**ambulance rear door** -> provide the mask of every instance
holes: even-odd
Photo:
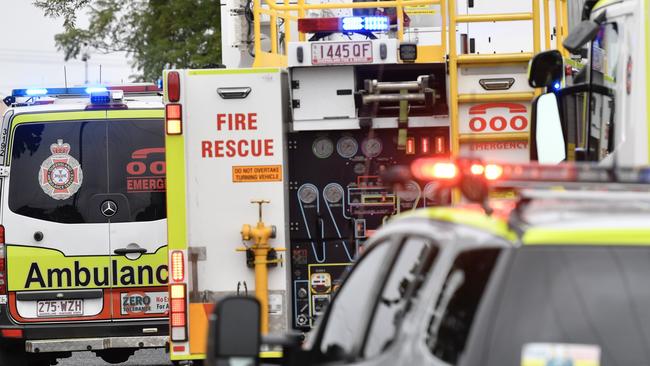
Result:
[[[106,199],[102,201],[102,213],[107,216],[110,230],[109,234],[112,280],[112,313],[115,320],[158,318],[168,317],[167,270],[165,179],[165,157],[163,112],[160,108],[137,110],[108,110],[107,115],[107,141],[108,183]],[[149,329],[150,334],[160,333],[163,329]]]

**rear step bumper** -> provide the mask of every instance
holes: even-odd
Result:
[[[85,351],[121,348],[157,348],[164,347],[168,341],[168,336],[139,336],[137,337],[119,337],[97,338],[53,339],[41,340],[29,340],[25,342],[26,351],[33,353],[62,352],[77,351]]]

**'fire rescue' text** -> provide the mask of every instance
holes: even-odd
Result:
[[[252,139],[235,139],[213,140],[205,140],[201,141],[201,152],[202,158],[245,157],[274,156],[274,143],[273,139]],[[217,131],[258,131],[258,126],[257,113],[218,113],[216,121]]]

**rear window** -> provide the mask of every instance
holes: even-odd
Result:
[[[120,208],[119,214],[111,218],[111,222],[150,221],[165,218],[165,189],[164,134],[162,120],[100,120],[96,121],[69,121],[20,124],[14,129],[11,152],[11,168],[9,190],[9,207],[11,211],[27,217],[61,223],[101,223],[109,220],[100,213],[101,203],[107,199],[115,200]]]
[[[530,349],[555,350],[557,357],[569,355],[572,348],[581,347],[600,357],[600,365],[638,365],[650,363],[650,290],[647,284],[650,273],[650,247],[602,246],[541,246],[516,249],[504,249],[498,259],[486,252],[472,264],[474,268],[484,268],[480,271],[465,272],[457,291],[476,286],[477,291],[465,298],[464,302],[475,304],[458,313],[452,300],[442,312],[443,324],[447,322],[452,333],[465,339],[467,327],[459,327],[446,318],[454,313],[463,314],[465,319],[475,318],[469,324],[469,338],[454,342],[465,346],[450,348],[443,358],[453,364],[472,365],[477,364],[513,366],[522,364],[522,355],[530,355]]]

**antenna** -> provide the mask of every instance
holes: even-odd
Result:
[[[66,89],[68,88],[67,81],[67,72],[66,65],[63,66],[64,76],[64,85]]]
[[[103,83],[102,82],[102,66],[103,65],[99,64],[99,84]]]

